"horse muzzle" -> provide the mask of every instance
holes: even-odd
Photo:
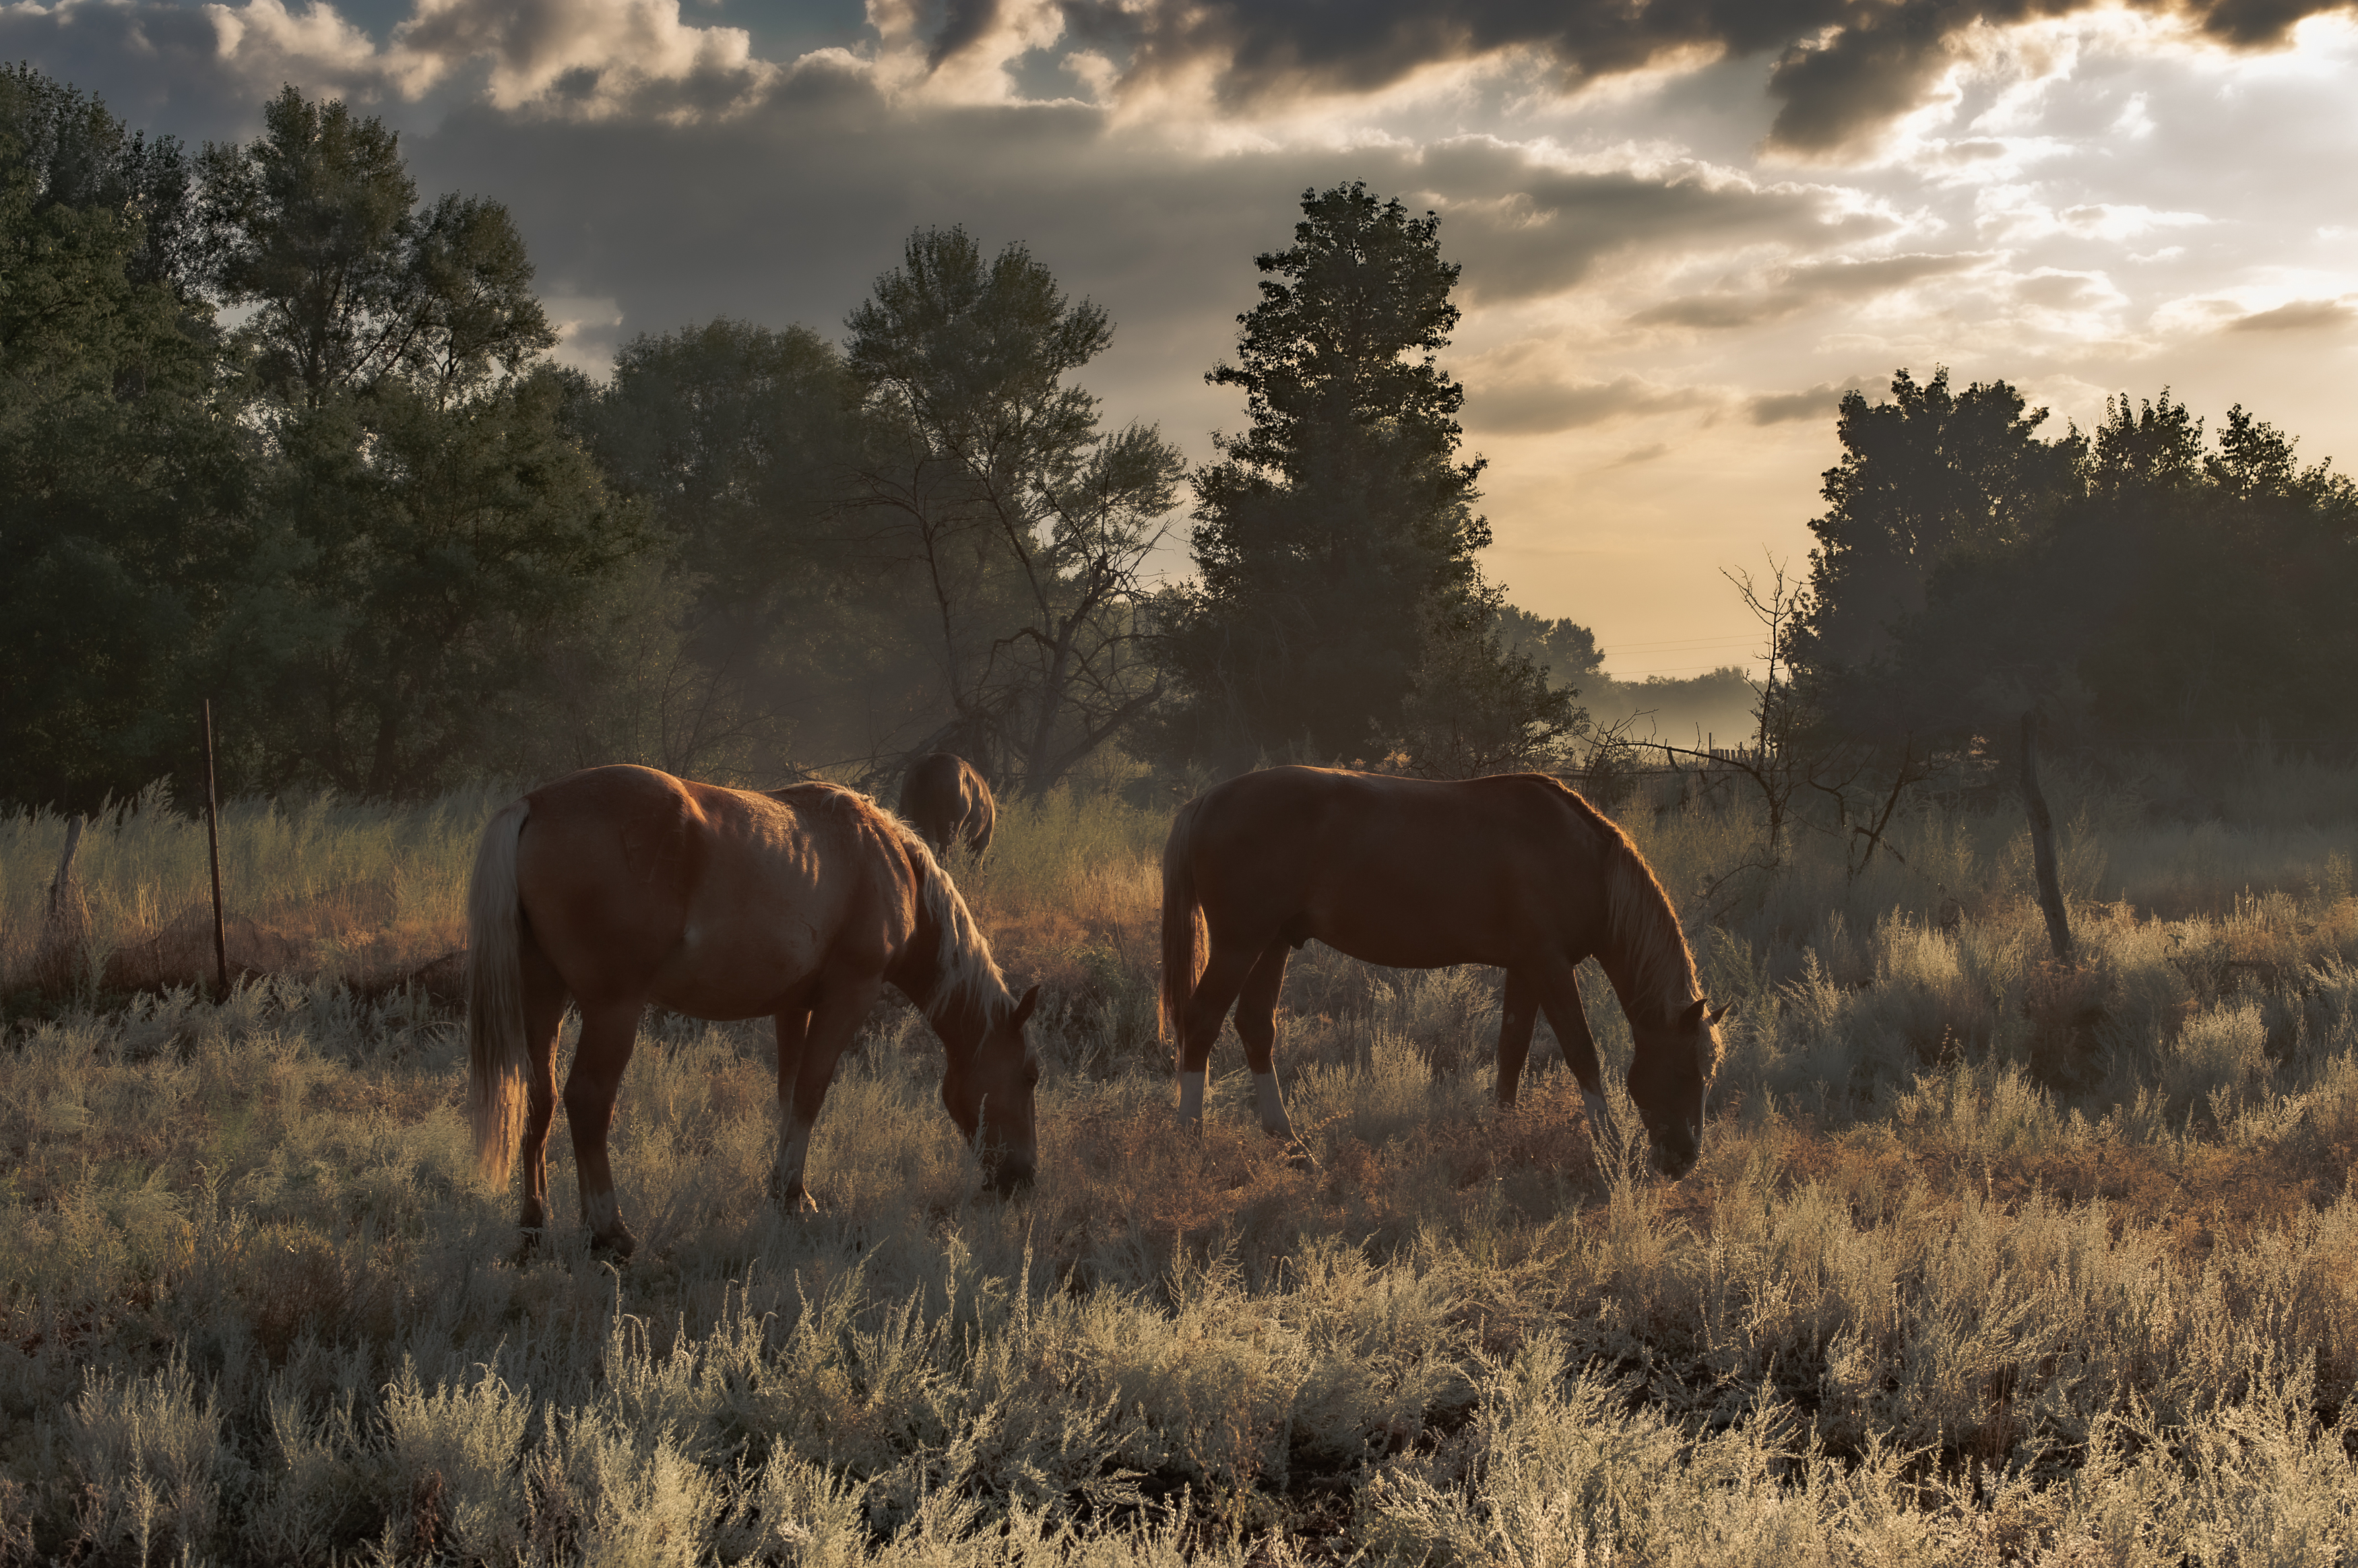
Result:
[[[1657,1173],[1668,1180],[1676,1181],[1687,1174],[1696,1163],[1699,1156],[1699,1141],[1689,1135],[1666,1140],[1650,1139],[1650,1164]]]
[[[999,1196],[1011,1197],[1030,1190],[1036,1173],[1036,1159],[1033,1154],[1010,1151],[1000,1151],[985,1162],[985,1184]]]

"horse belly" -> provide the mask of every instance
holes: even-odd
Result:
[[[1312,909],[1298,929],[1354,958],[1388,968],[1429,968],[1471,963],[1503,967],[1512,962],[1530,934],[1531,923],[1512,919],[1511,910],[1480,898],[1469,898],[1464,889],[1427,889],[1395,885],[1358,888]]]
[[[840,925],[840,913],[815,888],[793,888],[791,897],[782,897],[780,885],[751,886],[752,880],[727,876],[700,889],[677,942],[656,978],[655,1000],[673,1011],[705,1019],[736,1019],[770,1015],[795,1004],[813,989],[828,958],[831,945],[824,934]]]

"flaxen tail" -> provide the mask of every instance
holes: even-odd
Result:
[[[517,1150],[526,1110],[528,1058],[521,969],[517,850],[529,804],[520,799],[493,815],[481,835],[469,892],[468,1031],[471,1067],[469,1103],[479,1168],[489,1181],[504,1184]]]
[[[1192,830],[1198,803],[1191,800],[1177,811],[1165,848],[1163,866],[1161,1027],[1174,1037],[1200,972],[1203,923],[1194,882],[1191,849]]]

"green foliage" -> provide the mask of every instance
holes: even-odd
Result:
[[[534,674],[549,665],[600,588],[644,545],[634,514],[609,502],[596,467],[557,422],[562,389],[552,378],[532,377],[464,402],[447,406],[396,381],[288,412],[276,427],[277,466],[262,503],[267,552],[276,570],[244,597],[233,622],[230,680],[254,654],[243,708],[263,749],[262,777],[317,779],[355,795],[417,796],[507,755],[500,738],[527,718]]]
[[[1469,692],[1509,719],[1474,720],[1482,732],[1558,731],[1573,719],[1568,705],[1501,659],[1487,634],[1498,595],[1482,583],[1474,554],[1490,541],[1487,526],[1473,511],[1482,461],[1456,462],[1463,389],[1433,362],[1459,318],[1450,297],[1460,269],[1440,256],[1437,216],[1412,217],[1397,199],[1382,202],[1358,183],[1304,194],[1293,247],[1256,257],[1262,301],[1239,319],[1238,364],[1219,364],[1206,379],[1246,391],[1250,428],[1220,439],[1221,460],[1198,472],[1192,546],[1201,582],[1168,603],[1167,654],[1183,692],[1163,740],[1170,753],[1233,764],[1297,750],[1321,760],[1447,744],[1448,714]]]
[[[1502,637],[1457,623],[1427,627],[1422,654],[1392,729],[1388,754],[1394,765],[1428,777],[1464,778],[1563,765],[1563,743],[1585,722],[1585,712],[1572,706],[1574,692],[1552,680],[1549,669],[1525,653],[1509,648]]]
[[[275,395],[316,408],[336,390],[368,387],[388,377],[409,380],[442,402],[472,390],[496,373],[513,375],[557,341],[529,287],[533,270],[504,206],[488,200],[445,195],[422,211],[393,133],[376,117],[356,117],[341,101],[310,102],[289,84],[264,108],[265,134],[245,147],[208,143],[200,157],[211,279],[223,302],[259,307],[242,334],[254,348],[259,378]]]
[[[0,73],[0,796],[91,807],[108,789],[125,790],[180,763],[191,742],[195,694],[183,662],[206,641],[245,564],[252,444],[240,420],[243,401],[214,359],[210,313],[151,274],[162,265],[143,213],[141,186],[174,151],[130,138],[101,106],[21,68]]]
[[[860,756],[870,749],[876,707],[901,719],[930,684],[925,605],[907,580],[877,570],[847,536],[842,511],[863,433],[842,355],[806,328],[776,330],[721,317],[703,326],[634,339],[618,353],[611,384],[584,389],[569,416],[621,496],[644,503],[662,539],[665,583],[637,591],[648,617],[639,633],[663,668],[638,687],[651,718],[645,741],[618,754],[698,776],[775,780],[794,764]]]
[[[2338,683],[2300,678],[2299,672],[2339,667],[2358,654],[2348,606],[2358,581],[2350,543],[2358,537],[2358,488],[2323,464],[2299,469],[2289,438],[2236,406],[2214,449],[2205,452],[2201,422],[2166,395],[2134,410],[2125,397],[2113,402],[2079,466],[2079,489],[2011,549],[1954,559],[1934,577],[1924,611],[1899,624],[1877,705],[1924,732],[1989,731],[2034,703],[2093,739],[2117,743],[2270,732],[2291,741],[2358,735],[2358,705]]]
[[[1573,688],[1575,693],[1603,676],[1603,656],[1592,630],[1567,618],[1548,619],[1503,601],[1496,609],[1492,627],[1503,653],[1523,656],[1542,668],[1551,687]]]
[[[847,362],[873,425],[870,451],[859,465],[856,509],[864,547],[904,577],[932,607],[934,654],[946,677],[936,730],[908,750],[957,749],[1003,786],[1041,795],[1147,712],[1161,697],[1161,676],[1149,647],[1144,561],[1163,535],[1158,519],[1173,506],[1183,460],[1150,425],[1101,431],[1096,397],[1066,379],[1110,343],[1112,323],[1099,306],[1068,300],[1047,269],[1013,243],[986,265],[978,243],[960,228],[920,230],[848,322]]]
[[[1926,582],[1946,562],[2017,549],[2030,537],[2051,508],[2078,488],[2076,468],[2084,446],[2075,435],[2050,445],[2036,438],[2047,410],[2026,411],[2022,395],[2006,382],[1974,383],[1961,395],[1952,394],[1945,366],[1920,387],[1905,369],[1894,373],[1891,402],[1870,405],[1858,391],[1844,395],[1835,424],[1844,458],[1823,476],[1828,511],[1809,524],[1820,542],[1812,554],[1812,612],[1798,632],[1793,656],[1823,671],[1842,670],[1867,663],[1887,649],[1892,623],[1924,608]]]

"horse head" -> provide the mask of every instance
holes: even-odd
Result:
[[[945,1107],[971,1146],[976,1147],[989,1185],[1003,1196],[1030,1185],[1037,1166],[1035,1093],[1040,1073],[1038,1059],[1029,1044],[1024,1029],[1036,1006],[1040,988],[1035,984],[1011,1008],[986,1022],[978,1039],[967,1049],[953,1049],[941,1090]]]
[[[1729,1010],[1725,1004],[1714,1011],[1706,999],[1699,999],[1661,1023],[1634,1029],[1635,1051],[1627,1086],[1648,1130],[1654,1169],[1673,1181],[1689,1173],[1699,1156],[1706,1104],[1723,1049],[1716,1028]]]

